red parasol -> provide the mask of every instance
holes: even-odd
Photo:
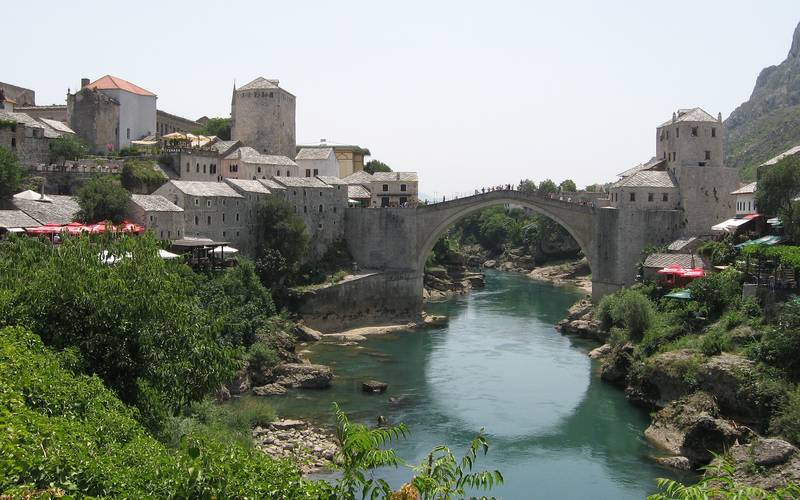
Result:
[[[63,226],[60,224],[49,223],[42,226],[29,228],[26,228],[26,233],[32,235],[47,235],[58,234],[63,231]]]
[[[700,268],[695,268],[693,269],[687,269],[682,275],[682,277],[687,278],[693,278],[691,279],[705,277],[705,273],[704,269]]]
[[[677,275],[681,276],[687,271],[683,267],[678,264],[672,264],[655,272],[658,274],[663,275]]]
[[[117,230],[128,233],[132,233],[139,234],[145,232],[145,228],[135,223],[125,220],[117,228]]]

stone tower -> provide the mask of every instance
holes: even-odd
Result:
[[[279,81],[260,77],[237,89],[234,86],[231,105],[231,138],[251,147],[264,154],[285,156],[293,159],[296,155],[295,114],[296,99],[294,95],[279,87]]]
[[[672,118],[658,127],[656,135],[656,159],[666,160],[666,169],[672,172],[677,182],[680,194],[680,208],[683,212],[683,233],[690,235],[711,235],[711,226],[733,216],[735,212],[734,198],[730,193],[738,188],[738,170],[723,166],[723,124],[720,114],[715,118],[700,108],[679,109]]]

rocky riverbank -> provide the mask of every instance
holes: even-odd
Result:
[[[263,427],[258,426],[253,429],[252,434],[256,446],[265,453],[276,459],[288,459],[293,461],[304,474],[331,468],[334,464],[339,448],[333,434],[321,428],[314,427],[305,422],[298,420],[278,420]]]
[[[707,465],[723,465],[723,454],[733,467],[735,481],[771,490],[784,485],[789,481],[800,481],[800,456],[796,447],[781,438],[761,435],[768,424],[757,373],[757,368],[752,361],[740,355],[726,352],[710,356],[694,349],[677,349],[643,357],[634,344],[627,342],[614,344],[608,343],[609,335],[594,318],[592,305],[587,296],[572,306],[566,318],[556,328],[563,334],[573,335],[599,342],[601,346],[589,352],[589,356],[601,362],[600,373],[602,379],[623,389],[630,403],[652,410],[651,423],[643,435],[659,452],[652,457],[658,464],[683,470],[698,470]],[[716,472],[709,470],[706,475],[713,476]]]

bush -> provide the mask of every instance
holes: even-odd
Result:
[[[258,373],[262,373],[278,364],[279,358],[275,352],[270,346],[263,342],[256,342],[249,349],[247,357],[249,364],[249,369]]]
[[[718,328],[713,328],[703,336],[700,345],[700,349],[703,354],[707,356],[714,356],[731,349],[732,343],[730,337]]]
[[[778,315],[776,325],[765,333],[759,343],[752,348],[751,354],[754,358],[767,364],[783,370],[791,379],[796,381],[800,380],[800,302],[790,302],[783,306]]]
[[[629,339],[637,342],[641,340],[646,330],[652,325],[654,317],[654,307],[648,298],[639,291],[634,289],[624,289],[601,299],[595,316],[601,324],[604,330],[608,331],[613,327],[627,329]]]
[[[7,148],[0,146],[0,200],[11,197],[19,188],[22,178],[22,168],[15,154]]]
[[[698,279],[692,282],[688,287],[692,294],[693,300],[697,301],[701,306],[705,307],[708,312],[710,319],[715,319],[719,317],[727,307],[737,307],[741,301],[742,287],[742,274],[734,269],[730,268],[721,272],[708,275],[704,278]]]
[[[121,176],[121,183],[123,187],[130,191],[145,194],[150,194],[163,184],[168,181],[167,177],[155,169],[156,162],[150,160],[128,159],[123,166]]]
[[[126,216],[128,202],[131,194],[115,179],[107,175],[96,175],[84,184],[77,192],[77,200],[80,207],[78,218],[87,223],[93,223],[109,220],[117,224],[123,221]]]
[[[777,414],[771,422],[770,429],[771,432],[782,436],[795,444],[800,444],[800,386],[796,386],[788,394],[783,406],[777,410]]]
[[[600,324],[601,328],[605,331],[610,331],[614,324],[614,318],[612,312],[616,306],[619,298],[619,294],[615,293],[604,296],[598,304],[594,313],[594,317]]]

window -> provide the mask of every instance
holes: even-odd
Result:
[[[203,164],[203,172],[205,175],[207,166],[206,164]]]
[[[11,139],[11,145],[12,149],[16,148],[16,139],[17,138],[13,137]]]
[[[153,215],[149,215],[149,221],[152,223],[154,221],[154,217]]]
[[[197,206],[199,205],[199,198],[195,198],[194,201],[194,205]]]
[[[200,165],[198,162],[196,165],[196,173],[199,173],[200,169]]]
[[[384,192],[388,192],[388,184],[383,184],[382,187],[382,191]]]
[[[407,185],[405,184],[401,184],[400,187],[400,191],[402,192],[406,192],[407,190]]]
[[[262,172],[262,168],[260,167],[261,166],[257,167],[257,173],[261,173]]]
[[[717,128],[713,127],[712,126],[711,133],[712,138],[715,138],[716,136],[716,129]]]
[[[281,176],[281,173],[279,169],[276,174],[277,176]]]
[[[190,170],[190,162],[187,161],[186,168],[186,172],[189,172]]]
[[[235,218],[236,222],[239,222],[239,215],[238,211],[235,215]]]
[[[210,167],[210,173],[212,174],[216,174],[216,166],[215,164],[211,164]]]
[[[680,128],[676,127],[675,132],[676,138],[679,138],[679,129]]]
[[[705,151],[705,160],[711,160],[711,151],[707,151],[709,150]]]
[[[667,131],[666,134],[666,139],[669,140],[670,134],[669,136],[669,131]]]
[[[323,195],[323,194],[320,190],[319,195],[321,198]]]
[[[171,238],[171,232],[169,229],[167,232],[167,237],[170,238]]]
[[[235,233],[237,238],[240,236],[240,232],[239,231],[235,231],[237,232]]]
[[[407,203],[407,197],[401,197],[399,198],[399,202],[402,206],[403,205]]]
[[[207,215],[207,224],[210,225],[211,225],[212,216],[211,218],[210,214],[208,217]]]
[[[696,125],[695,127],[691,127],[691,136],[693,137],[697,137],[698,135],[698,128]]]
[[[313,171],[313,175],[315,176],[319,175],[319,171],[318,169],[314,169]]]
[[[223,231],[222,234],[223,237],[226,237],[226,231]]]
[[[310,177],[311,175],[311,169],[306,169],[305,171],[305,175],[306,177]]]
[[[630,200],[631,202],[635,202],[636,201],[635,192],[631,192],[630,195]]]
[[[319,205],[319,213],[322,213],[323,211],[323,205]]]
[[[199,217],[197,216],[194,217],[195,223],[195,225],[199,225]]]
[[[333,210],[333,213],[336,213],[337,212],[337,208],[335,205],[332,210]]]
[[[286,177],[290,177],[290,172],[288,169],[286,172]]]
[[[163,239],[164,239],[164,233],[162,229],[160,232],[160,238]]]
[[[207,207],[210,208],[211,206],[211,200],[207,200]]]
[[[654,193],[648,193],[648,202],[653,202],[654,200]]]
[[[662,201],[664,202],[668,202],[669,200],[669,194],[667,193],[663,193],[662,196]]]
[[[225,220],[225,214],[223,211],[222,216],[222,221],[224,224]]]
[[[127,138],[128,139],[130,139],[131,136],[130,132],[130,128],[127,128],[127,134],[126,132]]]
[[[304,213],[307,213],[307,206],[304,206],[303,209]]]

